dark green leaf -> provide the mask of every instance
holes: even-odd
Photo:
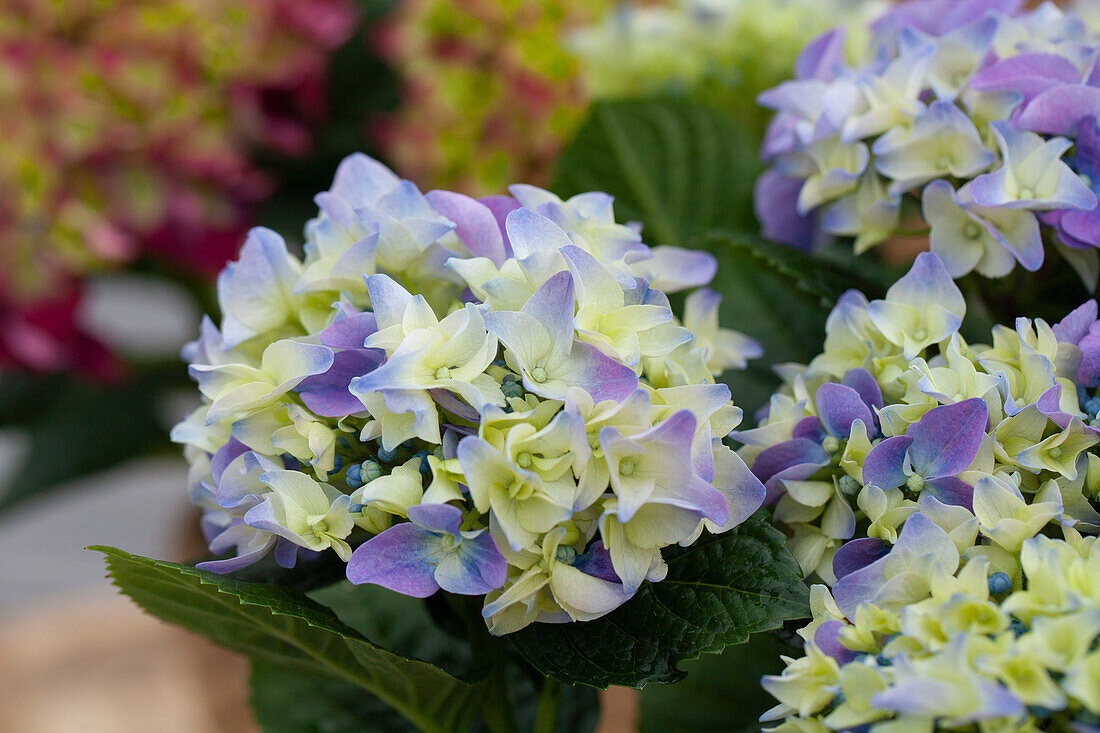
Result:
[[[267,664],[253,663],[252,702],[259,723],[266,733],[357,733],[361,731],[406,733],[415,729],[377,698],[346,682],[288,671]],[[421,659],[448,670],[469,668],[472,655],[466,640],[448,636],[434,623],[423,601],[403,596],[375,586],[353,586],[344,582],[309,594],[312,598],[330,608],[342,621],[389,650]],[[557,730],[561,733],[587,733],[595,728],[598,716],[598,699],[591,687],[564,687],[559,705]],[[538,693],[531,680],[513,665],[509,667],[506,677],[519,731],[533,728]],[[474,731],[485,730],[481,724],[475,724]]]
[[[508,638],[533,666],[556,679],[602,687],[613,685],[640,687],[649,682],[675,682],[686,675],[678,665],[705,652],[718,652],[728,645],[744,643],[752,633],[778,628],[786,620],[808,616],[807,592],[797,563],[784,546],[785,537],[769,525],[762,511],[732,531],[719,535],[706,534],[690,547],[669,547],[664,554],[670,570],[666,579],[658,583],[646,583],[632,600],[603,618],[580,624],[534,624]]]
[[[148,613],[201,634],[264,665],[272,665],[290,673],[331,679],[356,686],[380,699],[424,731],[464,731],[475,718],[486,691],[478,684],[459,678],[429,663],[383,649],[343,622],[333,612],[300,593],[276,586],[241,582],[177,564],[153,560],[106,547],[92,548],[106,555],[109,572],[116,585]]]
[[[752,208],[752,188],[759,169],[755,143],[726,113],[683,98],[602,102],[593,105],[590,116],[558,161],[552,189],[563,197],[587,191],[604,191],[615,196],[616,217],[621,221],[638,220],[643,223],[646,242],[652,245],[669,244],[685,246],[693,236],[712,229],[756,229]]]
[[[746,644],[730,647],[718,655],[708,655],[682,665],[688,677],[673,685],[654,685],[646,687],[641,694],[639,726],[641,733],[662,733],[669,731],[688,733],[755,733],[760,730],[759,716],[776,703],[760,686],[761,676],[780,673],[784,667],[779,655],[797,655],[797,650],[780,641],[775,634],[754,635]]]

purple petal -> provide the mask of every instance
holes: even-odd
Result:
[[[754,190],[754,211],[761,224],[763,236],[772,241],[790,246],[803,251],[811,251],[815,246],[815,214],[802,215],[797,211],[797,203],[804,180],[784,176],[773,168],[762,174],[757,180]]]
[[[893,561],[894,565],[904,566],[906,561],[913,561],[927,555],[937,556],[944,560],[951,555],[958,561],[957,551],[945,531],[924,515],[918,513],[910,516],[903,526],[897,542],[886,556],[841,577],[833,587],[833,595],[838,607],[847,618],[852,619],[858,606],[865,601],[872,600],[885,584],[887,564]]]
[[[754,475],[763,482],[767,482],[772,477],[789,468],[806,465],[817,466],[828,465],[829,457],[818,443],[807,439],[794,439],[768,448],[761,452],[756,458],[751,468]]]
[[[551,338],[560,343],[573,340],[574,295],[574,284],[571,274],[567,271],[562,271],[549,278],[528,300],[521,310],[536,318],[546,326]]]
[[[364,407],[361,401],[349,391],[349,385],[353,379],[367,374],[375,370],[383,362],[384,354],[380,350],[370,349],[362,349],[357,351],[349,350],[335,352],[332,368],[322,374],[308,377],[298,384],[297,391],[305,405],[315,414],[322,417],[341,417],[363,411]]]
[[[1016,126],[1022,129],[1054,135],[1072,136],[1076,134],[1081,123],[1089,117],[1100,119],[1100,88],[1076,84],[1054,87],[1041,93],[1024,109],[1020,112],[1015,121]]]
[[[873,485],[885,490],[898,487],[905,483],[907,478],[904,472],[904,465],[905,457],[913,441],[908,435],[887,438],[875,445],[867,455],[863,464],[863,480],[866,485]]]
[[[300,550],[304,555],[308,552],[296,544],[285,538],[278,538],[274,552],[274,557],[277,565],[285,569],[290,569],[296,566]]]
[[[848,625],[844,622],[833,618],[821,624],[816,630],[813,639],[814,643],[821,651],[835,660],[842,665],[854,660],[860,654],[847,648],[840,642],[839,634]]]
[[[477,409],[471,406],[458,397],[453,393],[445,389],[435,388],[427,390],[435,403],[451,414],[464,419],[477,423],[480,419],[480,414]]]
[[[1059,342],[1077,345],[1089,334],[1090,328],[1097,320],[1098,314],[1098,305],[1096,299],[1090,299],[1074,310],[1051,328]],[[1099,340],[1096,346],[1100,346]]]
[[[493,211],[483,203],[462,194],[447,191],[437,190],[426,193],[426,198],[435,210],[456,224],[455,233],[473,256],[489,258],[498,268],[506,258],[502,229]]]
[[[229,464],[235,459],[244,453],[248,451],[248,447],[234,438],[231,437],[219,450],[215,452],[211,459],[210,468],[214,483],[216,485],[220,484],[222,475]]]
[[[633,369],[608,356],[592,345],[577,341],[572,344],[571,356],[577,359],[578,366],[577,373],[581,378],[580,383],[597,404],[605,400],[623,401],[638,388],[638,378]]]
[[[1077,374],[1079,382],[1086,387],[1091,388],[1100,385],[1100,323],[1094,323],[1090,325],[1088,334],[1079,342],[1082,357]]]
[[[622,582],[613,567],[610,554],[601,540],[592,544],[584,554],[577,556],[572,564],[575,568],[586,574],[614,583]]]
[[[331,348],[350,349],[363,349],[365,340],[377,330],[375,314],[371,312],[358,312],[336,320],[322,331],[320,337],[320,343]]]
[[[522,206],[511,196],[501,195],[496,195],[478,198],[479,202],[488,208],[496,220],[501,233],[506,257],[513,257],[513,252],[506,231],[505,224],[509,214]]]
[[[688,409],[682,409],[677,411],[657,425],[636,436],[634,440],[644,440],[650,438],[657,440],[670,446],[682,455],[686,457],[690,454],[692,441],[696,430],[697,420],[693,412]]]
[[[530,209],[520,208],[508,214],[505,224],[507,234],[516,258],[521,260],[548,251],[557,251],[566,246],[570,245],[571,241],[564,230],[548,218]]]
[[[997,62],[979,71],[971,81],[971,86],[978,91],[1017,91],[1023,94],[1025,104],[1041,93],[1052,87],[1064,84],[1077,84],[1080,80],[1080,72],[1074,64],[1064,57],[1050,54],[1034,53],[1023,53]]]
[[[798,421],[792,431],[792,438],[798,439],[801,438],[811,440],[817,443],[821,442],[825,435],[820,420],[816,417],[812,416],[808,416]]]
[[[462,540],[460,550],[445,557],[435,570],[434,576],[436,581],[445,591],[465,595],[483,595],[504,585],[507,573],[507,563],[489,532],[482,532],[475,537],[467,537]]]
[[[1066,210],[1059,223],[1061,231],[1077,242],[1096,247],[1100,247],[1100,206],[1089,211],[1073,210]]]
[[[717,270],[717,262],[714,256],[707,252],[666,245],[650,248],[651,258],[633,263],[636,272],[647,279],[653,286],[667,293],[671,293],[708,284],[713,280]]]
[[[421,528],[437,533],[447,533],[458,539],[460,535],[460,528],[462,520],[462,513],[460,509],[449,504],[419,504],[408,508],[407,513],[408,519]]]
[[[925,491],[930,491],[934,497],[944,504],[960,506],[973,512],[973,486],[954,476],[948,476],[928,479],[925,484]]]
[[[1062,386],[1056,383],[1036,399],[1035,406],[1038,411],[1063,429],[1069,426],[1075,416],[1061,410],[1060,400]]]
[[[836,77],[838,70],[844,67],[845,30],[841,28],[835,28],[822,34],[807,44],[797,57],[795,64],[795,79],[819,79],[825,81],[830,81]]]
[[[437,551],[438,536],[411,523],[403,523],[394,526],[377,535],[361,545],[353,552],[347,566],[347,579],[354,584],[373,583],[408,596],[424,598],[434,594],[440,587],[434,577],[435,568],[430,558]]]
[[[1094,187],[1100,185],[1100,125],[1095,117],[1090,117],[1083,120],[1078,128],[1075,143],[1074,156],[1074,168],[1077,172],[1091,178]]]
[[[841,384],[827,382],[817,389],[815,399],[820,419],[827,432],[834,436],[846,439],[850,433],[852,424],[857,420],[861,420],[864,425],[872,425],[872,414],[857,391]]]
[[[851,540],[840,547],[834,555],[832,566],[834,574],[838,579],[869,565],[889,553],[890,545],[880,539],[867,537]]]
[[[910,460],[915,470],[923,477],[934,478],[956,475],[967,468],[978,453],[988,422],[988,408],[981,398],[972,398],[952,404],[936,407],[924,414],[919,422],[910,426],[905,434],[914,441],[909,449]]]
[[[854,368],[845,373],[841,383],[855,390],[866,405],[873,410],[883,409],[884,401],[880,388],[874,377],[868,372],[861,368]]]
[[[237,571],[253,564],[268,554],[277,539],[272,535],[268,543],[252,551],[229,558],[201,562],[196,564],[195,568],[221,574],[225,574]]]

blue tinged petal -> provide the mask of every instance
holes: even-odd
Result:
[[[349,581],[354,584],[373,583],[408,596],[423,598],[430,596],[439,590],[440,585],[435,579],[435,566],[442,554],[441,542],[439,536],[414,524],[404,523],[394,526],[377,535],[361,545],[353,552],[347,566],[346,574]]]
[[[372,205],[380,198],[399,184],[401,180],[383,164],[362,153],[353,153],[345,158],[337,168],[330,191],[348,202],[352,208]]]
[[[905,471],[905,461],[907,453],[913,441],[910,436],[895,436],[883,440],[875,445],[867,455],[863,464],[863,480],[866,485],[872,485],[884,490],[895,488],[904,484],[907,478]]]
[[[909,427],[905,435],[913,440],[908,453],[914,470],[926,479],[957,475],[968,467],[977,454],[986,433],[988,418],[988,409],[984,400],[976,397],[958,402],[933,408],[924,414],[920,420]]]
[[[819,387],[815,395],[815,402],[821,422],[829,434],[847,440],[853,422],[860,420],[866,425],[873,425],[872,413],[855,389],[836,383],[828,382]]]

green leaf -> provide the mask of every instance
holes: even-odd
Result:
[[[640,688],[648,682],[675,682],[686,675],[678,665],[705,652],[716,653],[728,645],[744,643],[752,633],[778,628],[784,621],[809,616],[808,593],[796,561],[784,547],[785,537],[768,524],[765,513],[759,512],[740,526],[722,535],[704,534],[692,547],[669,547],[664,554],[670,570],[664,581],[644,584],[635,597],[614,612],[594,621],[574,624],[534,624],[506,638],[538,670],[559,680],[604,688],[612,684]]]
[[[293,671],[268,663],[253,661],[251,667],[250,685],[251,691],[250,700],[257,722],[264,733],[407,733],[417,729],[374,696],[365,693],[361,687],[332,678],[298,671]]]
[[[478,712],[486,691],[471,679],[462,679],[429,663],[383,649],[343,622],[332,611],[298,592],[275,586],[242,582],[174,563],[153,560],[108,547],[92,547],[106,556],[110,576],[118,587],[149,614],[201,634],[222,645],[245,654],[260,664],[275,666],[290,673],[330,679],[357,686],[377,697],[423,731],[466,730]]]
[[[718,655],[708,655],[682,665],[688,677],[676,684],[648,686],[641,692],[639,726],[641,733],[662,733],[667,730],[684,733],[757,733],[760,729],[759,716],[776,703],[761,687],[760,680],[764,675],[780,673],[784,667],[779,655],[798,655],[797,650],[780,640],[773,634],[757,634],[745,644],[728,648]]]
[[[685,246],[693,236],[712,229],[756,229],[752,206],[752,189],[760,167],[757,159],[756,142],[724,112],[684,99],[665,99],[610,101],[593,104],[589,117],[559,159],[551,189],[563,198],[587,191],[604,191],[615,196],[616,217],[621,221],[641,220],[646,242],[652,245],[669,244]]]
[[[750,416],[766,403],[781,381],[772,370],[773,365],[790,362],[806,363],[820,353],[824,340],[826,318],[838,298],[849,288],[856,288],[872,299],[884,295],[891,273],[865,267],[858,272],[844,262],[809,256],[796,250],[764,241],[753,235],[710,233],[692,240],[694,247],[712,252],[718,261],[718,272],[711,286],[723,295],[719,319],[722,326],[743,332],[760,342],[764,350],[764,358],[750,361],[747,370],[726,373],[724,381],[732,388],[734,402]]]
[[[406,733],[415,729],[376,697],[351,684],[323,677],[288,671],[271,665],[254,662],[252,666],[252,703],[257,719],[265,733]],[[355,586],[342,582],[309,594],[311,598],[328,607],[345,623],[390,650],[425,660],[445,669],[463,669],[470,667],[472,655],[466,640],[448,636],[433,621],[424,601],[400,595],[376,586]],[[557,729],[561,733],[588,733],[595,729],[598,717],[598,698],[591,687],[564,687],[558,710]],[[532,730],[538,694],[531,679],[512,664],[505,675],[519,730]],[[474,731],[485,730],[484,726],[475,724]]]

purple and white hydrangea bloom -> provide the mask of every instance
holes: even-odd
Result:
[[[802,632],[806,655],[789,661],[783,674],[764,678],[764,687],[781,703],[764,717],[785,733],[812,731],[1058,730],[1062,720],[1094,724],[1100,711],[1100,582],[1100,418],[1100,323],[1096,301],[1088,301],[1056,325],[1020,318],[1014,328],[994,327],[989,344],[968,344],[959,333],[966,307],[948,271],[933,253],[923,253],[883,300],[869,302],[857,292],[845,293],[828,319],[824,352],[805,366],[788,366],[782,372],[785,382],[754,429],[734,432],[741,456],[767,488],[775,522],[789,534],[788,546],[814,585],[811,598],[814,619]]]
[[[739,525],[763,503],[765,487],[723,440],[742,419],[717,376],[761,354],[755,341],[718,325],[719,295],[702,287],[716,275],[716,260],[704,252],[646,245],[637,229],[616,223],[610,195],[592,192],[565,200],[533,186],[513,186],[510,195],[478,200],[442,190],[424,194],[366,155],[352,155],[339,166],[331,189],[316,198],[321,211],[306,227],[305,257],[299,261],[275,232],[257,228],[219,280],[222,326],[205,319],[200,338],[184,350],[205,403],[173,431],[192,463],[192,498],[204,511],[203,527],[217,558],[202,566],[218,572],[234,571],[271,553],[282,567],[330,550],[348,563],[347,578],[422,598],[437,591],[485,596],[485,622],[494,634],[509,633],[535,621],[590,620],[610,611],[666,572],[661,548]],[[666,293],[688,290],[683,318],[675,316]]]
[[[975,271],[988,278],[1003,277],[1017,265],[1033,272],[1043,264],[1045,243],[1072,249],[1066,256],[1084,273],[1100,247],[1100,154],[1097,121],[1100,116],[1100,36],[1077,16],[1048,2],[1029,11],[1022,0],[909,0],[888,11],[871,26],[871,41],[862,61],[850,66],[842,56],[841,31],[833,31],[807,46],[799,60],[796,77],[760,95],[760,103],[776,111],[761,153],[770,166],[757,183],[755,206],[766,236],[778,242],[809,250],[832,236],[853,236],[858,254],[896,234],[906,196],[918,201],[930,231],[931,245],[954,278]]]

